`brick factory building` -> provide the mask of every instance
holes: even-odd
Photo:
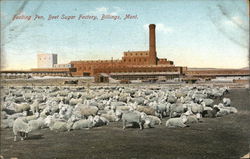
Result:
[[[144,74],[153,75],[158,73],[162,76],[169,76],[174,75],[171,77],[178,77],[183,74],[184,74],[187,69],[186,67],[175,67],[173,61],[169,61],[164,58],[160,59],[157,57],[156,44],[156,39],[155,30],[156,26],[153,24],[149,24],[149,51],[132,51],[124,52],[123,56],[121,60],[97,60],[73,61],[69,63],[75,68],[75,72],[72,72],[72,76],[94,76],[100,74],[100,73],[115,74],[115,77],[124,76],[125,72],[126,76],[136,74]],[[136,76],[139,78],[141,76]]]

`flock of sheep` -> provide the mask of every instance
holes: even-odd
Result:
[[[229,91],[226,87],[193,86],[176,88],[162,87],[156,87],[152,88],[146,87],[130,87],[118,86],[96,87],[84,88],[86,87],[55,87],[31,87],[26,86],[22,87],[3,87],[1,97],[1,128],[13,128],[15,142],[19,134],[22,140],[28,137],[28,133],[37,130],[45,128],[55,131],[67,131],[81,129],[87,129],[107,125],[112,122],[122,121],[123,129],[132,124],[133,127],[139,127],[140,129],[153,127],[162,123],[162,118],[168,117],[169,118],[166,122],[166,127],[185,127],[191,123],[197,123],[202,121],[201,118],[212,117],[220,117],[232,113],[237,113],[237,109],[231,106],[231,100],[228,98],[223,98],[223,95]],[[218,98],[222,102],[214,106],[214,99]]]

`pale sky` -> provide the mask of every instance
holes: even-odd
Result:
[[[159,58],[166,58],[174,62],[176,66],[220,68],[240,68],[248,66],[249,30],[249,18],[246,4],[244,0],[177,0],[141,1],[137,0],[131,1],[83,1],[58,1],[60,0],[46,1],[35,0],[31,1],[1,1],[1,69],[22,69],[37,68],[36,57],[37,53],[53,53],[58,54],[58,63],[68,63],[74,60],[85,60],[112,59],[121,59],[124,51],[131,51],[148,50],[148,24],[156,24],[157,52]],[[80,14],[84,15],[97,16],[97,20],[85,19],[77,20]],[[103,14],[121,17],[117,20],[110,19],[100,20]],[[17,14],[20,16],[31,16],[31,20],[23,19],[12,19]],[[137,19],[130,19],[124,20],[125,14],[137,15]],[[71,16],[75,16],[75,19],[68,20],[62,19],[62,15]],[[49,15],[58,16],[60,19],[48,20]],[[45,19],[34,20],[35,15],[43,16]]]

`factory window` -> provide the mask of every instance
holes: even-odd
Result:
[[[134,59],[134,62],[136,62],[136,59]]]
[[[139,62],[141,62],[141,59],[139,59]]]
[[[146,59],[143,60],[146,62]]]
[[[131,62],[130,58],[129,61],[130,62]]]

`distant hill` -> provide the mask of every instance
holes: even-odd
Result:
[[[224,70],[231,69],[238,69],[236,68],[191,68],[193,67],[189,68],[188,66],[188,70],[192,71],[193,69],[193,71],[198,70],[213,70],[220,69],[221,70],[226,69]],[[249,70],[249,67],[246,67],[242,68],[237,68],[240,69],[245,70]]]
[[[245,68],[240,68],[244,70],[249,70],[249,67],[243,67]]]
[[[188,70],[213,70],[217,68],[192,68],[188,67]]]

